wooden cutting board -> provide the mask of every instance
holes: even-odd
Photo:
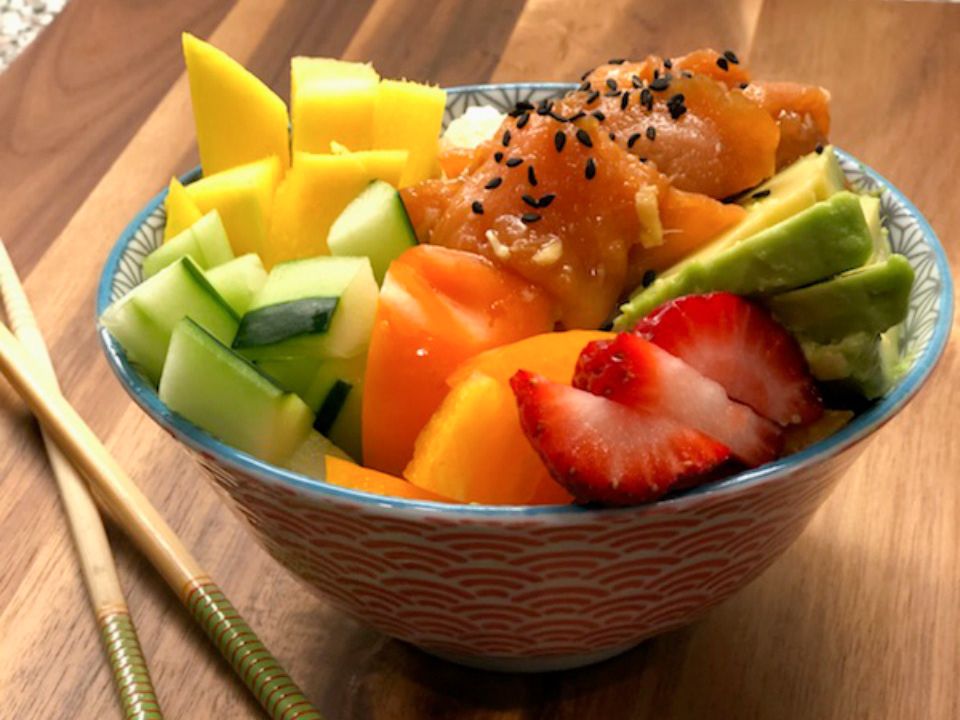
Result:
[[[960,132],[960,5],[901,2],[768,1],[639,3],[631,0],[583,1],[258,0],[216,1],[72,0],[50,29],[0,79],[0,230],[24,276],[68,397],[83,414],[328,718],[818,718],[960,718],[960,369],[954,340],[928,388],[875,439],[796,544],[757,581],[699,622],[590,669],[537,676],[497,675],[450,666],[361,626],[305,590],[260,550],[176,445],[137,409],[109,373],[94,334],[93,293],[101,265],[122,227],[169,178],[196,163],[191,114],[177,37],[183,28],[209,37],[286,96],[291,54],[331,55],[373,61],[381,73],[451,84],[488,80],[565,80],[608,57],[681,52],[703,45],[737,50],[758,77],[814,82],[832,89],[835,142],[872,165],[906,192],[929,218],[955,263],[960,259]],[[0,718],[120,718],[61,509],[34,424],[5,383],[0,386]],[[167,718],[259,717],[259,710],[157,577],[117,532],[112,535],[122,578]]]

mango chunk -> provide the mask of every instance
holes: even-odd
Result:
[[[235,255],[239,256],[253,252],[262,254],[267,244],[275,192],[281,177],[281,161],[275,156],[263,159],[202,178],[186,187],[188,196],[204,214],[215,209],[219,212]]]
[[[293,123],[293,152],[328,153],[331,141],[342,143],[352,150],[365,150],[372,147],[374,103],[376,99],[379,76],[371,65],[321,58],[294,57],[291,63],[291,108]]]
[[[278,157],[282,173],[289,164],[289,118],[285,102],[259,79],[222,51],[188,33],[183,33],[182,38],[184,55],[189,79],[198,146],[204,175],[208,176],[270,156]]]
[[[183,186],[175,176],[170,182],[167,196],[165,200],[166,220],[163,241],[165,242],[190,227],[204,215],[187,193]]]
[[[402,188],[426,179],[439,176],[439,137],[445,106],[445,92],[439,88],[407,81],[385,80],[379,84],[375,103],[373,129],[373,147],[379,149],[401,149],[409,151],[409,158],[400,182]]]
[[[553,480],[521,429],[514,395],[508,385],[481,373],[475,373],[453,388],[417,439],[413,458],[404,471],[404,476],[417,487],[455,500],[488,504],[548,504],[569,502],[569,494]]]

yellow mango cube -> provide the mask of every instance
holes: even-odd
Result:
[[[274,203],[274,219],[270,232],[269,242],[260,256],[268,268],[281,261],[328,254],[327,237],[331,225],[346,206],[373,179],[363,164],[351,154],[335,155],[329,154],[295,153],[293,164],[277,191]]]
[[[182,35],[184,56],[189,79],[198,146],[204,175],[211,175],[267,157],[278,157],[282,173],[289,164],[289,118],[286,105],[267,85],[222,51],[188,33]]]
[[[291,106],[294,152],[328,153],[331,141],[341,142],[353,150],[366,150],[372,146],[373,116],[379,76],[371,65],[341,61],[332,59],[295,57],[291,63]]]
[[[369,150],[352,153],[353,157],[359,161],[366,169],[372,180],[377,179],[388,183],[397,189],[400,185],[401,178],[410,154],[405,150]]]
[[[170,182],[167,195],[165,200],[166,222],[164,230],[164,242],[175,236],[192,225],[204,215],[190,197],[183,186],[175,176]]]
[[[186,186],[186,193],[203,214],[215,209],[219,212],[235,255],[240,256],[254,251],[262,256],[267,244],[275,193],[281,178],[281,164],[277,157],[273,156],[208,176]]]
[[[439,174],[438,156],[439,138],[445,106],[445,93],[441,88],[406,81],[384,80],[379,84],[374,112],[373,135],[373,149],[400,149],[409,151],[408,161],[400,182],[402,188]]]

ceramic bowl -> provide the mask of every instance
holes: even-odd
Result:
[[[192,453],[217,488],[274,558],[332,603],[363,622],[436,655],[467,665],[510,671],[537,671],[575,667],[613,656],[654,635],[689,623],[757,576],[792,543],[871,436],[906,405],[926,381],[944,349],[951,324],[953,294],[945,255],[931,228],[910,201],[883,178],[848,155],[840,155],[843,168],[855,187],[881,191],[883,215],[894,249],[907,257],[917,273],[903,340],[911,368],[898,386],[837,434],[797,454],[658,503],[625,509],[585,509],[574,506],[534,507],[458,506],[377,496],[333,486],[267,464],[234,449],[170,412],[102,327],[99,334],[110,365],[135,402]],[[142,280],[141,261],[161,241],[164,217],[162,192],[135,218],[120,237],[103,270],[97,300],[97,314]],[[571,86],[562,83],[455,87],[448,92],[447,122],[475,103],[510,109],[516,102],[560,95]]]

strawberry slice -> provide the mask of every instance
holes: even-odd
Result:
[[[725,291],[701,295],[690,295],[666,303],[641,320],[634,329],[635,333],[651,341],[723,386],[730,398],[746,404],[762,415],[783,425],[810,423],[822,415],[823,407],[803,354],[796,340],[763,309],[743,298]]]
[[[578,502],[626,505],[654,500],[682,482],[685,487],[696,484],[695,480],[729,458],[730,449],[702,433],[685,426],[667,416],[635,411],[611,400],[520,370],[510,380],[517,401],[521,425],[528,439],[554,478],[571,492]]]
[[[656,345],[636,335],[621,333],[615,339],[590,342],[581,352],[573,379],[573,386],[612,400],[633,409],[666,416],[706,434],[727,446],[738,459],[752,467],[775,459],[782,445],[782,432],[776,424],[760,416],[745,405],[730,400],[722,386]]]

